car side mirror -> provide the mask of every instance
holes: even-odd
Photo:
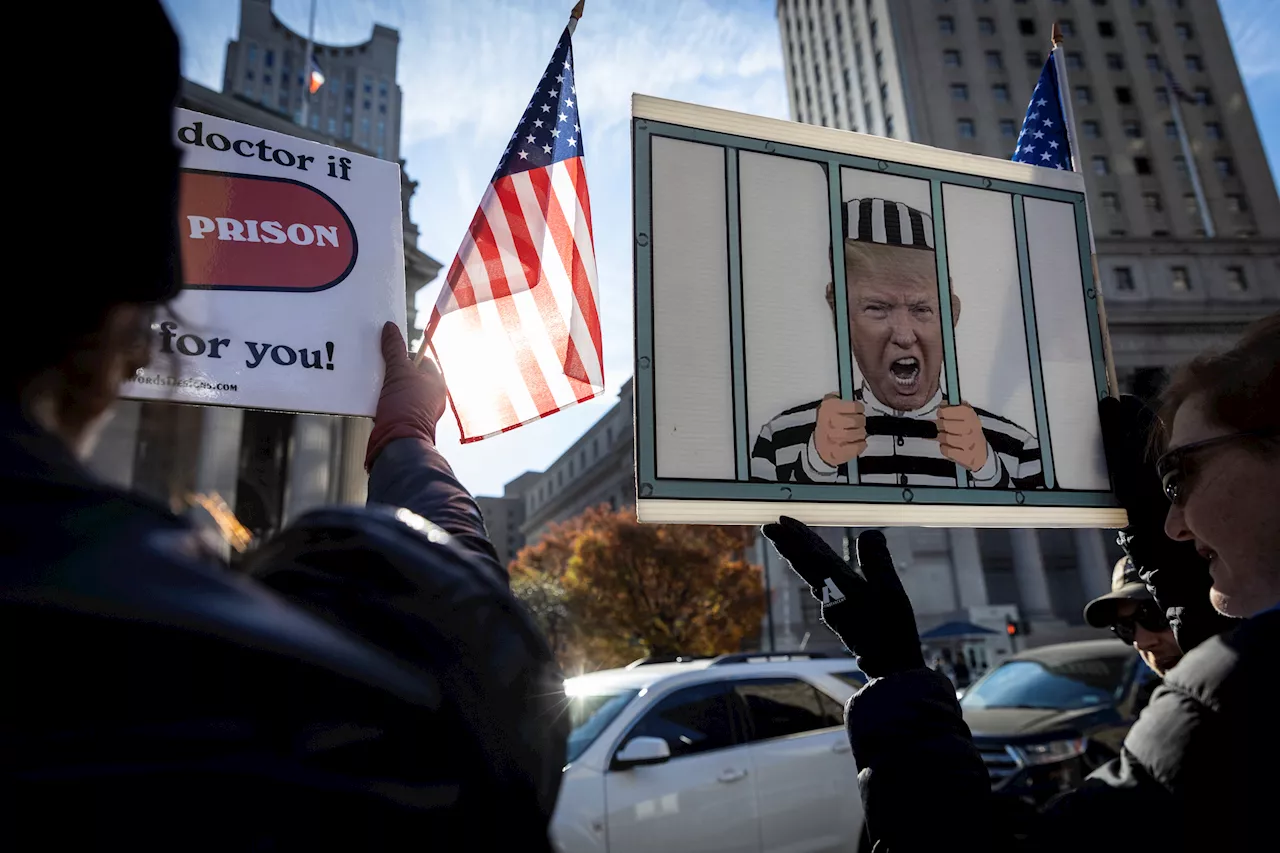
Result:
[[[650,736],[637,736],[628,741],[616,754],[614,760],[614,768],[619,769],[626,769],[637,766],[652,765],[664,763],[672,757],[670,747],[664,739]]]

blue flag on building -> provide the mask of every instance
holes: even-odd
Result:
[[[1043,68],[1036,87],[1031,97],[1012,160],[1033,165],[1070,171],[1072,167],[1065,114],[1059,95],[1058,77],[1053,56],[1050,55]]]

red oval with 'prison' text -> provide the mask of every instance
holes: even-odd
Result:
[[[182,169],[178,216],[183,282],[187,288],[225,290],[316,291],[335,286],[349,275],[357,258],[357,240],[353,224],[336,202],[314,187],[292,180],[261,176]]]

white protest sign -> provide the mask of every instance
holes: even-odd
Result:
[[[1103,451],[1096,403],[1108,393],[1103,324],[1092,272],[1083,178],[1075,174],[839,131],[637,96],[633,100],[635,207],[637,512],[642,521],[757,525],[787,514],[813,524],[849,526],[1124,526],[1126,518],[1113,493]]]
[[[404,329],[406,306],[399,165],[298,138],[185,110],[175,111],[174,138],[183,157],[178,222],[184,290],[153,326],[152,362],[122,386],[123,397],[300,412],[372,416],[384,375],[379,340],[381,326],[390,319]]]

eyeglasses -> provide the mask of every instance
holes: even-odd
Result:
[[[1126,617],[1119,618],[1108,627],[1118,638],[1127,644],[1133,644],[1136,634],[1136,626],[1140,626],[1151,632],[1160,632],[1169,630],[1169,625],[1162,610],[1152,601],[1145,601],[1140,603],[1134,613]]]
[[[1160,478],[1163,491],[1171,504],[1178,505],[1186,495],[1187,462],[1191,456],[1209,448],[1245,438],[1255,438],[1271,436],[1280,431],[1275,428],[1265,428],[1220,436],[1186,444],[1171,450],[1160,457],[1156,463],[1156,472]]]

